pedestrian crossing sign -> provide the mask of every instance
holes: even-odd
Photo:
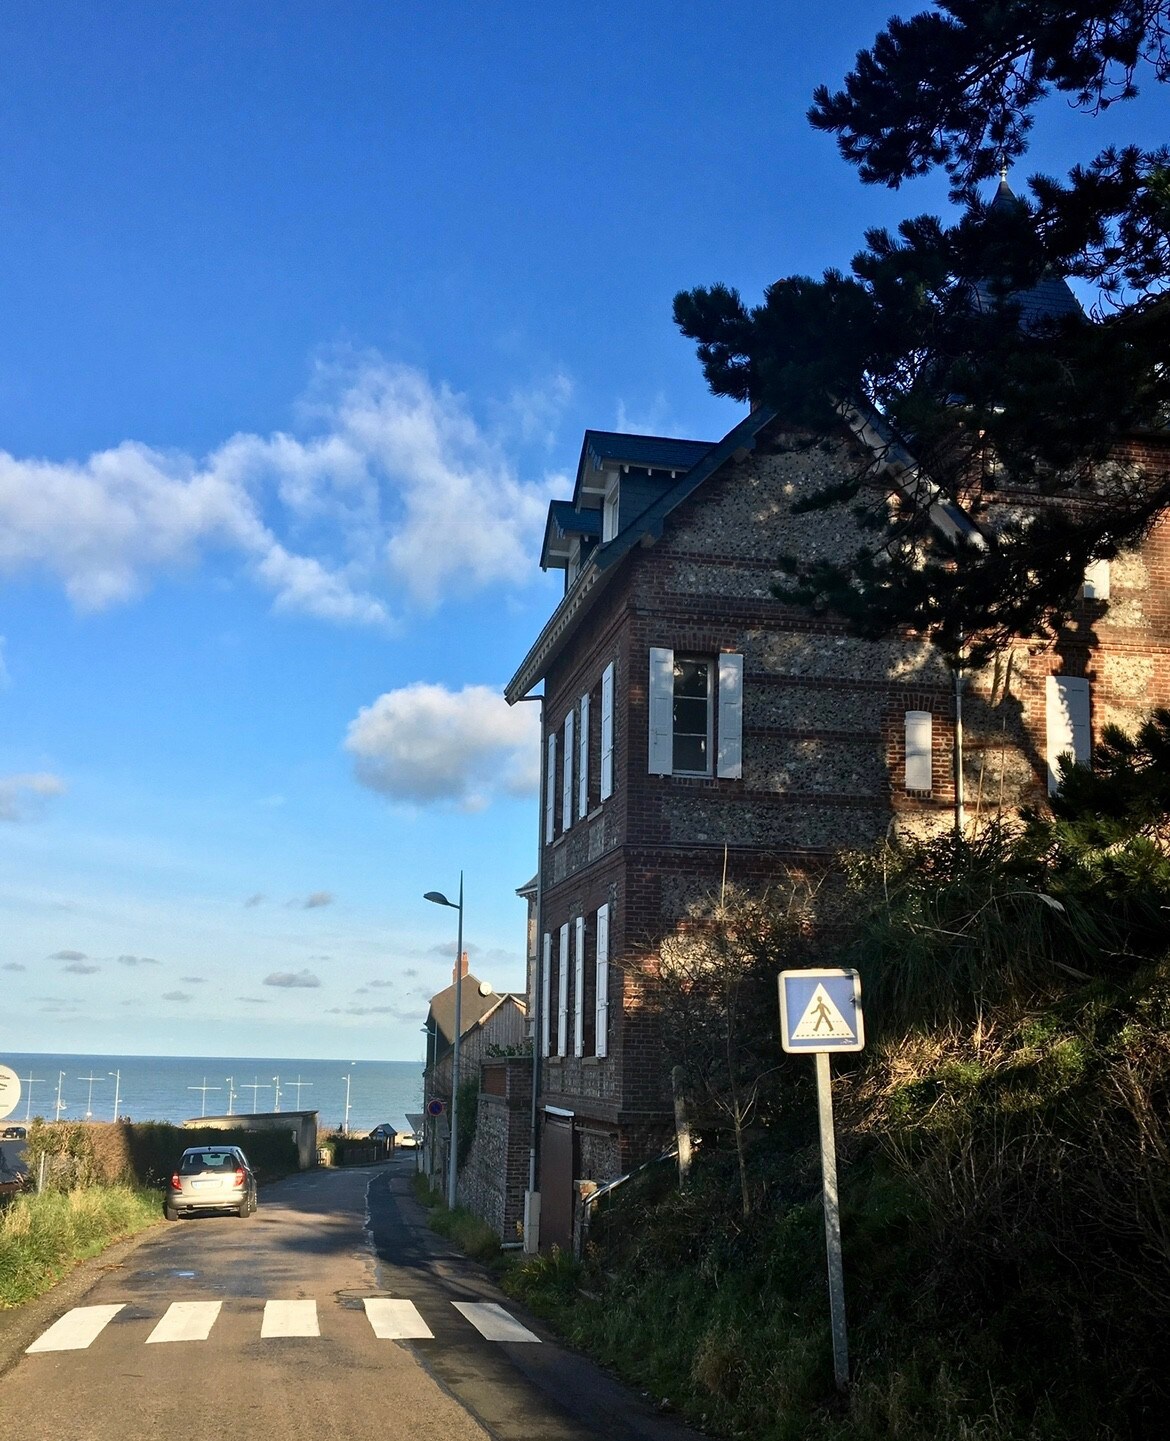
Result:
[[[864,1028],[860,997],[860,976],[854,969],[805,969],[780,972],[779,991],[782,1047],[787,1053],[855,1052],[864,1049]]]

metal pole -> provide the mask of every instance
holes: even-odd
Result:
[[[835,1384],[843,1392],[848,1387],[849,1369],[844,1293],[842,1254],[831,1085],[830,1057],[827,1053],[819,1052],[815,1054],[817,1086],[817,1094],[823,1177],[823,1199]]]
[[[119,1108],[120,1086],[120,1069],[110,1073],[115,1076],[116,1085],[115,1088],[115,1095],[113,1111],[113,1121],[117,1123]]]
[[[462,963],[463,947],[463,873],[461,869],[459,890],[455,993],[454,1036],[452,1056],[452,1097],[450,1117],[450,1140],[448,1190],[448,1206],[453,1211],[457,1202],[457,1140],[458,1102],[461,1026]]]

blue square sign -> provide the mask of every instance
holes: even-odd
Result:
[[[864,1028],[860,997],[860,976],[854,969],[807,969],[780,972],[779,989],[782,1048],[789,1053],[856,1052],[864,1049]]]

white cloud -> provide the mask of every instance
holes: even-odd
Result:
[[[66,789],[65,783],[58,777],[49,773],[28,773],[0,776],[0,821],[18,821],[27,819],[36,814],[44,800],[63,794]]]
[[[234,435],[203,460],[128,440],[81,460],[22,459],[0,451],[0,575],[40,569],[58,578],[77,609],[90,612],[135,599],[161,574],[196,565],[211,555],[235,557],[255,582],[273,596],[273,609],[342,624],[385,626],[406,603],[437,605],[448,593],[526,584],[533,578],[535,554],[549,498],[568,484],[563,478],[522,479],[498,442],[473,418],[464,399],[416,370],[367,356],[344,365],[319,365],[310,417],[315,434]],[[523,431],[552,425],[571,387],[558,375],[546,389],[511,398]]]
[[[539,716],[535,705],[508,706],[501,693],[484,686],[469,686],[456,693],[438,685],[416,684],[384,694],[359,712],[348,728],[345,747],[353,756],[358,781],[394,801],[416,803],[447,799],[470,811],[482,809],[496,793],[531,794],[538,786]]]
[[[263,981],[263,985],[283,988],[318,988],[321,984],[320,979],[306,968],[298,972],[275,972],[268,975]]]

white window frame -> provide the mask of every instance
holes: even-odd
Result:
[[[1046,679],[1046,744],[1048,768],[1048,794],[1056,793],[1060,786],[1059,757],[1070,753],[1078,764],[1088,765],[1091,761],[1091,696],[1090,683],[1086,678],[1050,674]]]
[[[904,712],[905,760],[905,774],[904,787],[906,791],[929,792],[933,787],[933,717],[930,711],[912,710]]]
[[[573,1012],[573,1053],[577,1058],[584,1055],[584,1003],[585,981],[585,919],[583,915],[576,918],[575,927],[574,983]]]
[[[741,779],[743,772],[743,655],[735,652],[722,652],[715,656],[688,653],[681,658],[703,662],[708,666],[707,731],[709,768],[703,771],[684,771],[676,769],[674,761],[674,728],[675,650],[664,647],[651,647],[649,653],[648,718],[648,769],[650,774]],[[718,754],[713,757],[713,739],[717,739]],[[717,715],[719,736],[713,737]],[[714,770],[709,767],[713,758]]]
[[[595,936],[595,1029],[594,1052],[600,1058],[608,1055],[608,992],[609,970],[609,922],[610,908],[607,902],[597,909]]]
[[[620,516],[620,476],[614,473],[607,482],[602,508],[602,523],[601,542],[605,543],[615,538],[618,533]]]
[[[568,831],[573,823],[574,809],[573,765],[574,759],[574,713],[571,708],[566,714],[563,725],[564,741],[563,752],[562,801],[561,829],[562,834]]]
[[[614,736],[615,714],[615,663],[611,661],[603,670],[601,690],[600,761],[600,799],[604,801],[613,795],[615,776]]]
[[[558,1009],[557,1042],[557,1055],[563,1057],[567,1054],[568,1034],[568,974],[569,926],[567,922],[560,927],[559,938]]]
[[[1084,599],[1106,600],[1110,599],[1110,562],[1106,559],[1100,559],[1091,562],[1086,566],[1081,593]]]

